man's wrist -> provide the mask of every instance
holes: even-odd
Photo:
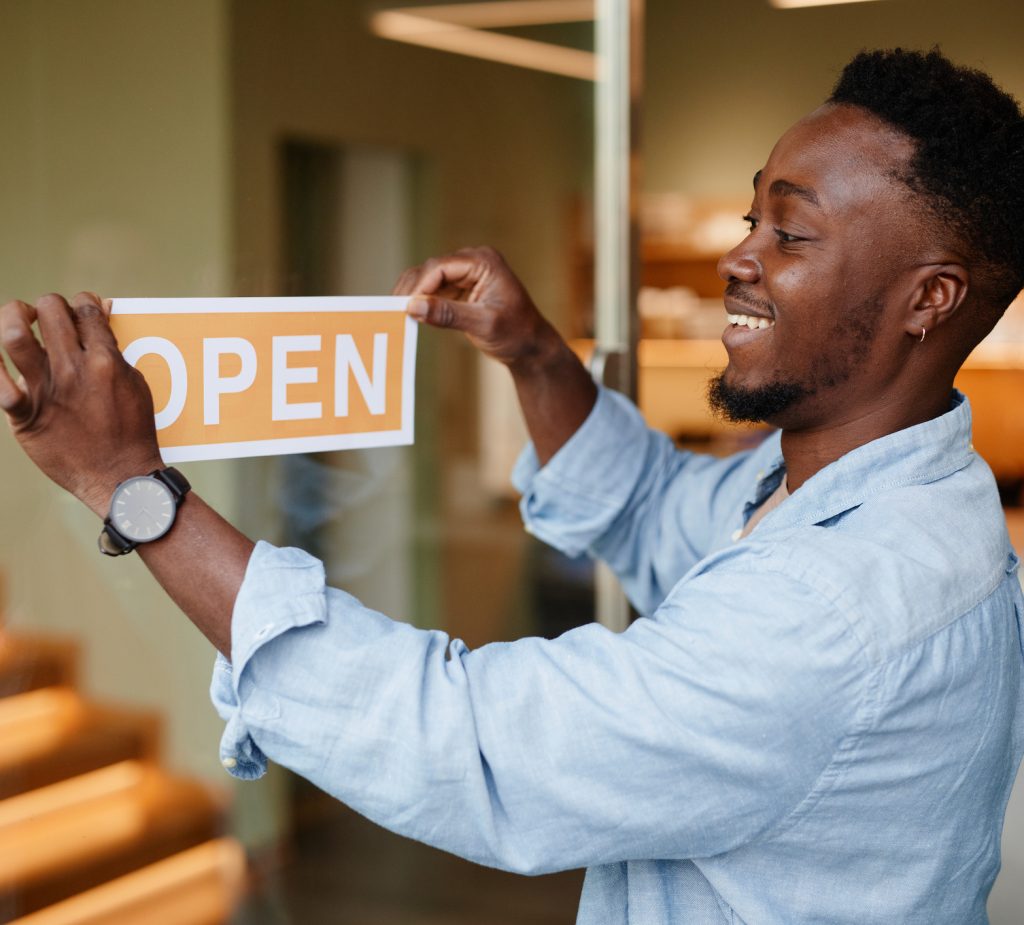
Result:
[[[567,365],[581,365],[579,360],[565,341],[552,326],[545,322],[544,326],[527,350],[514,360],[506,364],[514,378],[525,378],[555,374],[565,369]]]

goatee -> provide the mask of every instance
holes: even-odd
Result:
[[[707,390],[707,400],[713,413],[717,416],[733,423],[757,423],[769,421],[789,408],[798,401],[812,394],[814,390],[797,383],[776,381],[756,388],[746,388],[730,385],[725,378],[725,373],[721,373],[709,382]]]

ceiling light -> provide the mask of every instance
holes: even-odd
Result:
[[[780,9],[787,9],[817,6],[864,2],[874,2],[874,0],[768,0],[773,7]]]
[[[596,71],[595,57],[592,52],[485,30],[518,26],[594,21],[594,0],[496,0],[498,1],[387,9],[374,14],[370,20],[370,30],[380,37],[421,46],[581,79],[594,80]]]

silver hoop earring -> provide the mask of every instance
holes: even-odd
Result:
[[[922,324],[922,332],[919,343],[923,343],[924,342],[927,331],[927,330]]]

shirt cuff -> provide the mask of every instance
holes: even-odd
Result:
[[[540,466],[533,444],[528,444],[517,460],[512,475],[512,483],[522,495],[520,507],[525,530],[570,556],[577,556],[588,550],[605,532],[626,504],[640,475],[651,434],[637,408],[620,393],[601,387],[592,412],[575,433],[544,466]]]
[[[325,576],[322,563],[299,549],[278,548],[261,541],[255,546],[234,606],[231,629],[232,649],[230,661],[218,652],[214,668],[210,692],[215,709],[226,725],[220,744],[220,761],[227,771],[239,779],[256,779],[266,773],[267,759],[249,733],[245,715],[245,704],[240,692],[240,684],[247,666],[261,648],[291,629],[326,622]]]

